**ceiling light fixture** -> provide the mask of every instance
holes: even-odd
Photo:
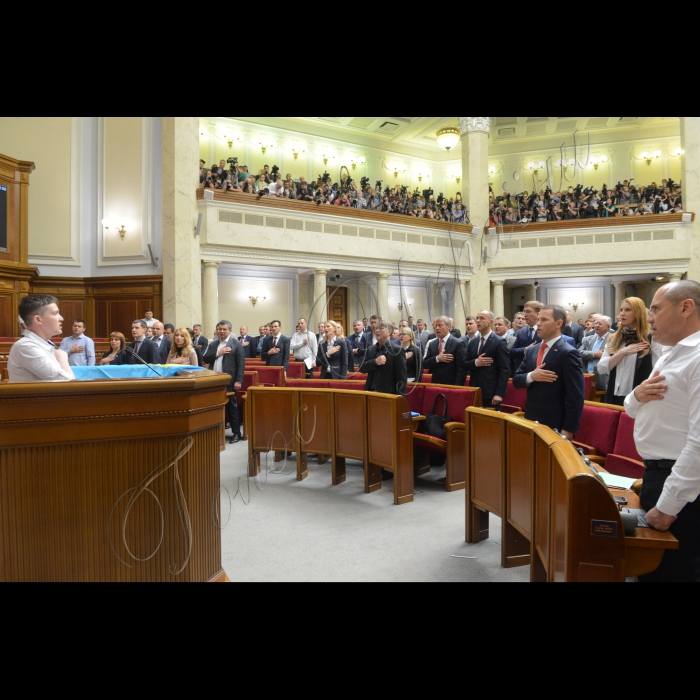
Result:
[[[437,140],[440,147],[448,152],[455,148],[460,141],[460,131],[455,127],[446,127],[437,132]]]

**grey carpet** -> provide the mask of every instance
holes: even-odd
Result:
[[[288,475],[270,475],[262,493],[250,479],[251,499],[246,507],[238,496],[233,504],[229,522],[222,532],[223,568],[233,582],[528,582],[529,567],[507,570],[500,568],[500,519],[491,515],[491,538],[477,546],[464,543],[465,492],[449,493],[436,481],[446,475],[443,467],[416,481],[416,487],[424,495],[416,495],[414,503],[398,507],[393,505],[392,482],[384,482],[381,492],[365,495],[362,464],[349,462],[346,484],[336,487],[331,486],[331,465],[311,464],[309,478],[300,484],[295,479],[295,460],[283,465]],[[247,443],[228,447],[221,460],[222,485],[234,496],[241,476],[241,487],[247,500]],[[222,521],[226,521],[229,510],[229,497],[222,493]],[[456,560],[452,555],[477,558]]]

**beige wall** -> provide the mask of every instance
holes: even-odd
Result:
[[[42,257],[71,258],[71,127],[73,117],[0,117],[0,153],[22,160],[35,162],[36,168],[30,180],[29,225],[29,252],[31,257]]]
[[[257,335],[258,327],[275,319],[281,320],[284,335],[294,334],[297,318],[292,318],[293,312],[292,306],[293,284],[292,280],[267,280],[235,279],[219,277],[219,314],[222,319],[230,320],[236,333],[241,325],[248,325],[252,335]],[[250,296],[256,296],[261,298],[255,308],[251,305]],[[212,333],[212,329],[206,329],[204,333]],[[267,297],[266,301],[262,301],[262,297]]]

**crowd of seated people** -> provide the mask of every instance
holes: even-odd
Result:
[[[579,185],[560,192],[554,192],[548,188],[537,193],[524,192],[518,195],[507,193],[497,197],[490,196],[490,226],[509,225],[606,218],[683,213],[682,186],[670,180],[663,180],[659,186],[655,181],[647,186],[636,186],[633,181],[626,180],[611,188],[605,184],[599,189]]]
[[[336,184],[326,172],[313,182],[307,183],[304,177],[295,179],[288,173],[283,179],[277,165],[271,168],[267,165],[257,174],[250,173],[247,166],[239,166],[222,160],[217,167],[206,168],[204,162],[200,160],[200,188],[248,194],[263,198],[291,199],[312,203],[321,206],[334,206],[381,212],[462,224],[468,223],[468,215],[459,192],[455,198],[447,198],[441,194],[436,197],[431,189],[410,191],[406,186],[389,187],[377,182],[373,188],[368,178],[362,178],[360,184],[348,177]]]

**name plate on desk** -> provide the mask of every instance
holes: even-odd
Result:
[[[618,534],[618,523],[611,521],[599,521],[593,520],[591,528],[591,536],[598,537],[617,538]]]

